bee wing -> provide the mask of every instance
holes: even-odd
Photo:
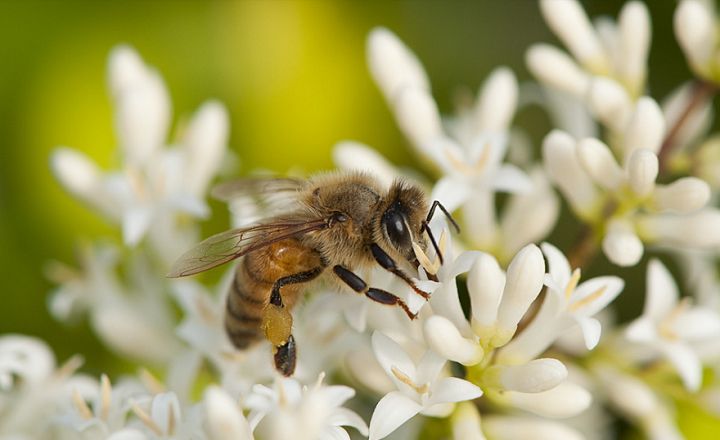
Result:
[[[250,177],[248,178],[233,180],[219,184],[212,189],[211,193],[213,197],[224,202],[229,202],[239,197],[247,196],[263,198],[279,194],[292,195],[303,189],[308,180],[298,179],[291,177]]]
[[[295,219],[279,219],[275,221],[232,230],[217,234],[206,239],[182,255],[174,264],[167,276],[172,278],[188,276],[208,270],[279,241],[328,227],[329,223],[326,219],[300,220]]]

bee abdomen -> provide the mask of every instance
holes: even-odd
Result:
[[[227,299],[225,318],[225,327],[227,335],[235,347],[243,350],[263,336],[261,327],[263,312],[266,302],[262,290],[271,288],[271,286],[260,285],[256,282],[247,282],[243,261],[237,271]]]

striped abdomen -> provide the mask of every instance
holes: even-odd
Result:
[[[265,309],[269,302],[272,288],[276,281],[284,277],[314,269],[321,266],[321,257],[316,251],[301,244],[298,240],[293,238],[277,242],[246,255],[240,262],[227,298],[225,324],[226,331],[233,345],[240,349],[244,349],[264,336],[261,326]],[[290,309],[294,306],[305,286],[301,284],[288,284],[281,289],[281,294],[284,305]]]

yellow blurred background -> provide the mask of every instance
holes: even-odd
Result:
[[[113,356],[105,352],[84,323],[69,327],[56,323],[47,312],[46,299],[53,286],[43,275],[43,266],[52,259],[76,265],[74,248],[81,239],[120,238],[116,229],[62,191],[50,173],[48,158],[54,146],[65,145],[81,150],[107,169],[117,165],[111,108],[106,86],[106,60],[111,47],[123,42],[134,46],[148,64],[157,68],[165,80],[172,98],[175,126],[188,116],[207,98],[217,98],[226,105],[231,116],[231,148],[238,157],[237,175],[259,168],[283,172],[293,169],[309,172],[331,168],[331,148],[338,140],[355,139],[375,147],[397,165],[414,164],[410,152],[381,96],[369,76],[365,58],[365,39],[370,29],[381,24],[393,30],[417,53],[428,71],[441,109],[450,113],[453,93],[463,85],[475,90],[489,72],[499,64],[513,67],[522,83],[531,80],[523,64],[524,51],[532,42],[557,42],[543,22],[535,1],[471,2],[418,1],[371,2],[319,1],[217,1],[0,2],[0,267],[1,279],[0,333],[17,332],[39,336],[48,341],[61,360],[78,351],[86,355],[88,372],[117,371]],[[650,78],[653,96],[660,97],[690,75],[672,35],[672,2],[652,3],[653,33]],[[551,126],[540,109],[523,110],[515,121],[529,132],[536,145]],[[586,4],[589,15],[617,14],[622,1],[599,1]],[[218,232],[227,222],[223,207],[214,205],[216,215],[208,229]]]

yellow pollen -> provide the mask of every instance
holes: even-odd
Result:
[[[581,276],[581,272],[580,268],[576,268],[573,272],[565,290],[565,295],[566,299],[569,299],[576,288],[579,282]]]
[[[135,403],[132,403],[131,408],[135,414],[149,429],[153,431],[156,435],[161,436],[163,435],[162,431],[152,418],[141,408]]]
[[[427,383],[419,386],[414,383],[411,378],[394,366],[391,366],[391,370],[393,374],[397,379],[406,384],[415,390],[419,394],[426,394],[429,390],[429,386]]]
[[[101,413],[100,417],[104,420],[108,421],[111,402],[111,384],[107,375],[103,374],[101,377]]]
[[[573,303],[569,307],[569,311],[576,311],[585,306],[591,303],[604,294],[608,286],[603,286],[592,293],[581,299]]]
[[[74,405],[83,419],[88,420],[93,418],[93,414],[87,404],[83,398],[77,390],[78,389],[73,389],[72,396],[72,400]]]

